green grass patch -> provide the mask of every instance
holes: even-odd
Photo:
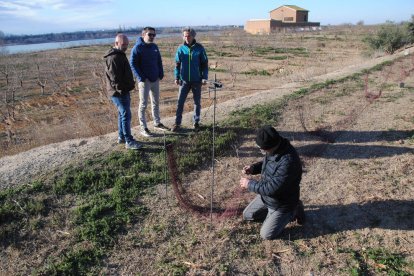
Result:
[[[413,266],[413,264],[410,264],[406,261],[405,256],[399,253],[393,253],[383,248],[370,248],[361,250],[357,250],[346,248],[344,249],[339,249],[337,253],[344,253],[349,254],[351,258],[349,262],[348,261],[349,266],[348,271],[351,275],[370,275],[374,272],[381,273],[386,273],[386,275],[392,275],[407,276],[411,275],[406,269]]]
[[[273,75],[266,70],[262,70],[252,69],[248,71],[241,72],[241,74],[249,75],[260,76],[269,76]]]
[[[186,141],[180,141],[177,145],[176,151],[181,153],[178,157],[178,168],[181,173],[187,173],[197,168],[202,164],[210,164],[211,160],[212,138],[212,132],[210,128],[207,128],[202,131],[190,135]],[[215,145],[215,152],[218,156],[224,154],[229,149],[231,144],[237,140],[238,134],[237,130],[229,128],[224,129],[216,128]]]
[[[260,56],[271,54],[290,54],[298,56],[308,55],[308,52],[306,48],[299,47],[295,48],[283,48],[265,47],[258,47],[254,49],[254,54]]]
[[[19,187],[7,189],[0,192],[0,244],[5,245],[18,242],[26,236],[24,232],[20,230],[27,228],[27,232],[40,227],[41,222],[36,218],[43,217],[48,214],[49,210],[48,206],[50,201],[49,197],[45,195],[45,191],[41,182],[34,182],[28,185],[23,185]]]
[[[206,49],[206,51],[210,57],[216,56],[217,57],[239,57],[242,55],[238,54],[229,52],[219,51],[212,49]]]
[[[282,56],[276,56],[266,57],[266,59],[275,60],[285,60],[289,57],[285,55]]]
[[[102,251],[98,250],[84,249],[78,250],[72,250],[68,252],[63,253],[61,260],[54,262],[53,261],[43,269],[36,271],[36,274],[41,275],[98,275],[99,273],[98,265],[102,264],[102,259],[105,255]]]
[[[221,68],[209,68],[209,71],[212,72],[227,72],[228,70]]]

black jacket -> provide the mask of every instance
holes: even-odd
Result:
[[[106,66],[105,67],[106,80],[107,92],[109,97],[123,95],[127,93],[135,88],[135,84],[132,72],[127,58],[125,53],[120,50],[115,48],[111,48],[104,57]]]
[[[259,181],[253,180],[249,180],[248,186],[248,190],[260,194],[264,203],[266,204],[268,208],[275,210],[277,209],[283,212],[293,211],[298,203],[300,194],[300,184],[302,173],[302,168],[300,159],[296,151],[287,139],[282,138],[281,144],[274,153],[266,155],[263,161],[256,163],[251,166],[252,174],[257,174],[261,172],[261,178]]]

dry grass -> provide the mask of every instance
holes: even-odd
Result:
[[[88,137],[110,132],[116,130],[116,114],[111,103],[106,97],[103,84],[103,70],[102,57],[108,46],[91,46],[0,57],[0,88],[2,100],[0,104],[1,115],[0,126],[0,134],[1,156],[8,155],[42,145],[74,138]],[[210,79],[215,76],[225,84],[225,88],[220,93],[220,101],[225,101],[260,91],[277,87],[286,82],[301,82],[305,84],[311,77],[337,70],[345,66],[361,62],[365,58],[361,55],[366,49],[361,40],[361,36],[372,30],[367,27],[360,29],[334,28],[318,33],[306,33],[278,34],[270,36],[252,36],[240,31],[225,32],[220,36],[211,36],[207,34],[200,34],[198,40],[206,47],[210,62]],[[173,83],[174,52],[181,39],[175,37],[157,39],[162,54],[165,71],[165,78],[161,84],[161,113],[163,117],[174,116],[178,88]],[[132,109],[137,110],[138,100],[137,93],[133,93]],[[284,60],[268,59],[276,56],[287,56]],[[211,101],[203,100],[203,106],[211,106]],[[186,111],[192,110],[191,102],[187,102]],[[272,53],[272,49],[281,50],[287,53]],[[39,83],[45,85],[43,96]],[[137,118],[133,115],[133,125],[137,125]],[[259,72],[256,74],[246,74],[246,72]],[[263,70],[269,75],[260,75]]]
[[[381,97],[374,100],[367,99],[364,78],[334,84],[288,103],[276,128],[295,145],[303,161],[305,170],[301,187],[301,193],[308,221],[303,227],[291,223],[278,241],[261,241],[259,234],[260,224],[242,222],[240,217],[223,218],[194,215],[179,207],[171,188],[160,184],[152,194],[141,198],[139,203],[148,208],[149,213],[142,221],[128,226],[128,230],[109,253],[99,274],[114,275],[311,275],[387,275],[374,269],[384,268],[379,261],[367,256],[373,249],[382,248],[390,252],[401,254],[412,264],[403,267],[402,275],[412,275],[414,259],[413,189],[414,159],[414,116],[412,110],[414,99],[414,72],[403,73],[414,65],[412,56],[408,56],[390,66],[368,75],[369,91],[376,94],[381,91]],[[277,87],[282,81],[303,80],[305,84],[310,75],[322,73],[361,60],[362,45],[356,31],[343,30],[339,33],[281,35],[276,37],[257,37],[235,34],[218,41],[209,41],[206,36],[199,39],[208,47],[216,45],[218,49],[227,49],[222,45],[246,45],[247,49],[240,48],[243,58],[227,57],[216,58],[210,55],[211,64],[220,61],[219,68],[234,63],[239,73],[250,69],[277,68],[283,61],[264,63],[264,59],[252,55],[250,48],[260,45],[307,45],[310,55],[305,58],[294,57],[287,75],[255,76],[238,74],[235,87],[224,91],[229,98],[250,93],[257,89]],[[2,254],[1,273],[26,274],[46,261],[48,256],[59,254],[69,238],[65,231],[70,228],[65,212],[53,214],[54,227],[46,230],[37,242],[19,247],[9,246]],[[234,150],[230,155],[217,160],[214,193],[214,205],[220,207],[244,207],[255,195],[239,192],[238,183],[242,166],[261,158],[250,133],[233,146]],[[209,206],[212,177],[207,163],[206,169],[193,172],[182,179],[183,186],[198,205]],[[176,44],[161,40],[162,53],[172,53]],[[176,88],[169,84],[172,76],[166,76],[164,91],[169,91],[170,101]],[[217,77],[231,87],[231,73],[219,72]],[[88,102],[91,110],[113,108],[109,104]],[[89,92],[73,101],[80,107],[95,92]],[[73,119],[80,124],[96,120],[102,117],[89,117],[86,111],[81,114],[85,120]],[[44,105],[36,106],[35,101],[30,106],[39,113]],[[171,105],[164,103],[164,110],[171,110]],[[315,38],[330,37],[322,42]],[[114,118],[103,117],[108,121],[115,122]],[[406,88],[397,86],[402,80]],[[167,68],[172,65],[164,58]],[[49,95],[43,98],[62,96]],[[54,124],[46,124],[51,129]]]
[[[355,80],[336,84],[328,89],[322,89],[300,99],[291,101],[282,114],[282,121],[276,126],[282,134],[292,140],[304,161],[305,171],[302,183],[302,195],[308,220],[307,224],[301,227],[293,223],[289,225],[280,239],[273,241],[262,241],[259,236],[260,224],[242,223],[240,216],[223,219],[219,217],[200,216],[189,213],[178,206],[171,189],[166,193],[165,188],[160,186],[156,196],[145,199],[152,212],[142,225],[137,225],[127,234],[109,259],[105,273],[133,274],[139,271],[142,275],[172,274],[203,275],[326,275],[385,275],[393,272],[380,272],[380,268],[389,268],[369,254],[379,248],[404,256],[411,265],[405,266],[399,275],[413,275],[414,238],[413,195],[414,151],[413,132],[414,116],[410,107],[414,100],[413,88],[414,78],[411,74],[403,78],[410,88],[400,89],[398,85],[401,76],[396,74],[384,83],[383,71],[370,74],[369,78],[377,81],[368,87],[373,91],[378,91],[386,84],[389,89],[384,89],[381,97],[372,102],[365,97],[364,85]],[[217,160],[214,193],[214,207],[244,207],[255,195],[247,193],[238,193],[238,181],[243,165],[256,161],[259,157],[251,135],[245,137],[230,156]],[[183,195],[191,198],[201,206],[209,206],[212,170],[206,169],[189,174],[182,182],[187,192]],[[401,66],[411,66],[411,56],[383,69],[398,72]],[[332,138],[329,143],[312,131],[322,129]]]

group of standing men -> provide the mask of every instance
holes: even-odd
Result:
[[[248,221],[257,220],[264,222],[259,233],[263,239],[273,239],[280,235],[287,224],[293,220],[302,225],[305,219],[303,205],[300,199],[300,184],[302,173],[302,168],[299,156],[296,151],[287,139],[280,136],[278,132],[271,126],[264,126],[258,130],[255,142],[264,156],[262,161],[243,167],[242,174],[239,184],[241,188],[258,194],[254,200],[246,207],[243,213],[243,219]],[[169,129],[161,123],[159,107],[160,90],[159,83],[163,78],[164,74],[161,56],[158,47],[153,41],[156,35],[155,28],[147,27],[142,30],[142,36],[138,38],[137,42],[131,52],[131,57],[129,63],[125,53],[128,47],[128,38],[123,34],[117,34],[115,41],[115,46],[104,56],[106,64],[107,90],[112,101],[118,109],[118,143],[125,143],[126,149],[138,149],[142,147],[131,135],[130,91],[135,88],[134,75],[138,82],[140,103],[139,110],[140,133],[144,136],[149,137],[153,135],[148,128],[145,113],[149,96],[151,100],[152,114],[155,129],[164,131]],[[182,123],[182,115],[185,101],[190,90],[192,91],[194,100],[194,113],[193,120],[195,129],[199,128],[201,105],[201,86],[207,82],[208,76],[208,60],[204,47],[195,40],[196,32],[190,28],[185,28],[182,33],[184,43],[178,47],[175,57],[176,66],[174,72],[175,84],[179,86],[179,91],[176,114],[175,123],[171,131],[179,131]],[[260,174],[260,179],[256,180],[249,175]]]
[[[130,93],[135,87],[134,76],[138,83],[139,95],[140,99],[138,113],[140,125],[140,134],[146,137],[153,136],[148,127],[146,117],[146,108],[150,97],[152,115],[154,123],[154,129],[165,131],[169,130],[176,132],[180,130],[182,121],[182,115],[186,99],[190,90],[193,92],[194,106],[193,127],[198,130],[201,110],[201,85],[207,83],[208,75],[208,59],[204,47],[195,41],[196,31],[191,28],[184,28],[182,31],[184,43],[178,47],[175,57],[175,67],[174,72],[175,84],[179,86],[179,90],[175,123],[171,130],[161,123],[159,106],[160,94],[160,80],[164,78],[164,73],[161,55],[158,47],[154,42],[157,33],[153,27],[145,27],[142,32],[131,52],[130,61],[128,61],[125,53],[129,44],[128,36],[121,34],[117,34],[114,46],[109,50],[104,57],[106,65],[105,71],[108,95],[117,108],[118,112],[118,143],[125,143],[126,149],[139,149],[143,146],[135,140],[131,133],[131,102]]]

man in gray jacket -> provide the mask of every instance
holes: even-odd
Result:
[[[300,184],[302,173],[302,168],[300,159],[296,151],[287,139],[281,137],[277,131],[271,126],[264,126],[257,131],[256,142],[262,152],[265,156],[263,161],[247,166],[243,167],[243,173],[247,175],[253,175],[261,173],[260,180],[250,179],[244,176],[240,178],[240,186],[245,189],[258,194],[255,198],[244,210],[243,215],[243,220],[258,220],[263,222],[260,232],[262,238],[268,240],[275,239],[289,222],[296,220],[298,224],[303,224],[305,219],[303,205],[299,199],[300,195]]]
[[[131,134],[131,128],[130,91],[135,88],[135,84],[129,63],[125,53],[128,47],[129,43],[127,36],[123,34],[118,34],[115,39],[115,45],[104,55],[105,65],[105,70],[107,89],[108,95],[117,108],[118,112],[118,143],[125,144],[126,149],[138,149],[143,146],[136,141]]]

